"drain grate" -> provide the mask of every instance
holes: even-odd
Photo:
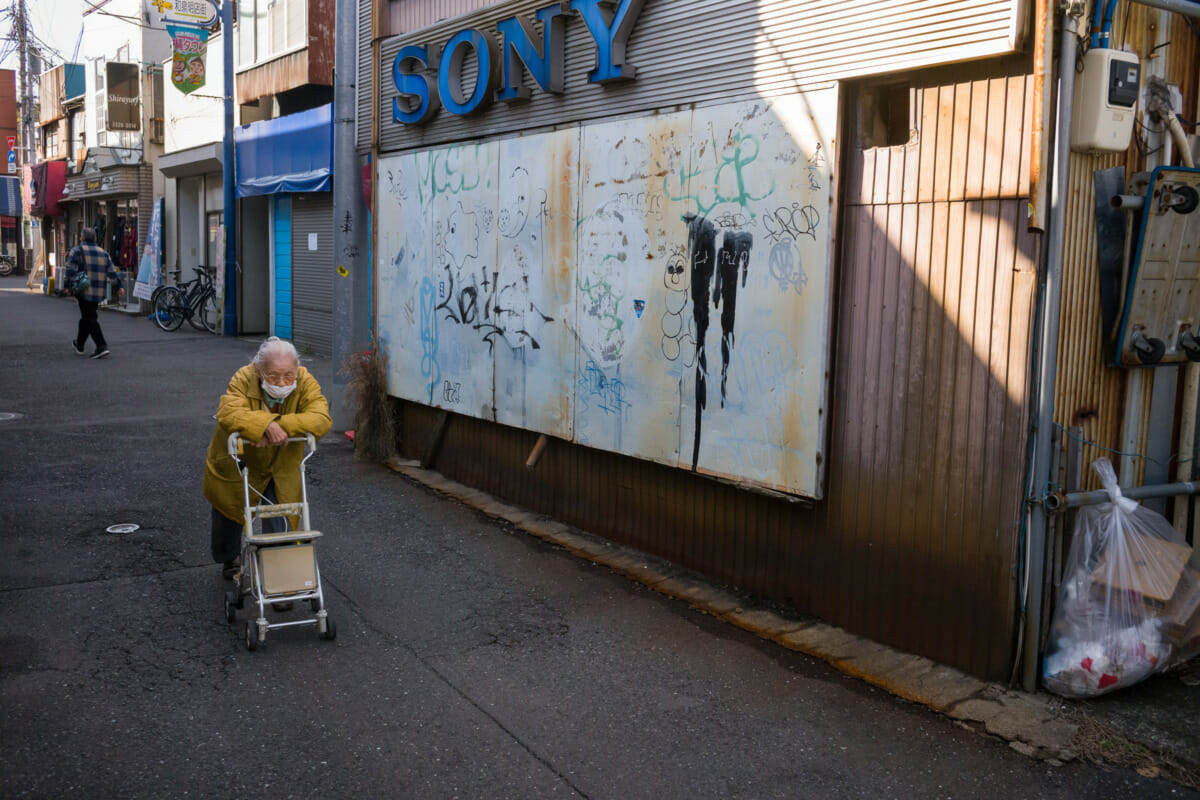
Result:
[[[133,523],[121,523],[109,526],[105,529],[107,533],[122,534],[126,534],[134,532],[140,529],[140,525]]]

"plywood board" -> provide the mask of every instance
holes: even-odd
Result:
[[[836,120],[836,89],[774,100],[716,106],[393,156],[379,160],[379,326],[389,357],[389,390],[396,396],[638,457],[795,493],[820,496],[829,328],[829,269],[832,141],[818,121]]]

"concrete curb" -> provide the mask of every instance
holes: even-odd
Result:
[[[836,669],[906,700],[926,706],[971,727],[1007,740],[1015,751],[1058,764],[1076,758],[1072,744],[1079,727],[1056,713],[1048,697],[1007,690],[923,657],[905,653],[820,622],[790,619],[765,608],[748,608],[741,597],[662,560],[578,530],[550,518],[502,502],[486,493],[456,482],[432,470],[421,469],[418,462],[394,458],[386,464],[390,469],[581,557],[603,565],[646,586],[789,649],[826,661]]]

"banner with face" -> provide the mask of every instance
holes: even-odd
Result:
[[[204,86],[206,81],[205,58],[208,34],[208,29],[172,25],[168,25],[167,29],[172,38],[174,51],[172,60],[171,81],[182,93],[188,94]]]

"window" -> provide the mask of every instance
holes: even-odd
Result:
[[[236,30],[238,63],[240,67],[247,67],[270,60],[307,45],[307,0],[238,0],[238,20]]]
[[[917,127],[913,119],[911,98],[914,91],[906,84],[865,87],[860,94],[860,141],[863,149],[909,145],[916,141]]]

